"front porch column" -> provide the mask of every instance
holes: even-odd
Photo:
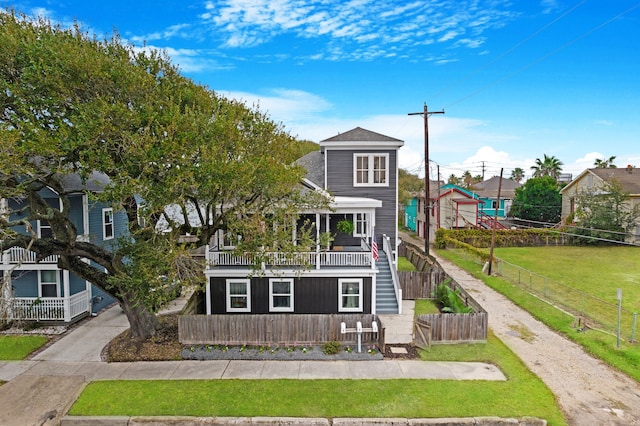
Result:
[[[321,258],[321,254],[320,229],[320,223],[321,217],[320,213],[316,213],[315,225],[316,231],[316,269],[320,269]]]
[[[70,301],[70,297],[69,274],[69,270],[62,270],[63,288],[63,294],[64,316],[64,322],[71,322]]]

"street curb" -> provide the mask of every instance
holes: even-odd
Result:
[[[306,418],[284,417],[201,417],[179,416],[66,416],[61,420],[61,426],[84,426],[88,424],[95,426],[151,426],[174,425],[187,426],[220,425],[285,426],[303,425],[308,426],[365,426],[370,425],[391,426],[453,426],[462,425],[501,426],[547,426],[546,420],[532,417],[512,418],[486,417],[454,418],[428,418],[418,419],[396,418]]]

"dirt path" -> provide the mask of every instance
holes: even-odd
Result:
[[[504,297],[453,264],[436,256],[438,261],[448,274],[472,295],[489,312],[489,325],[496,335],[523,360],[527,367],[542,379],[556,396],[571,425],[640,425],[640,385],[626,376],[614,370],[602,362],[586,354],[582,348],[556,333]]]

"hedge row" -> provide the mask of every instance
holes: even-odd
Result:
[[[495,230],[495,247],[515,247],[536,246],[559,245],[566,245],[570,244],[570,238],[554,229],[542,229]],[[436,232],[436,247],[444,249],[448,246],[462,247],[466,249],[473,248],[487,248],[491,246],[493,230],[487,229],[472,229],[450,230],[440,228]]]

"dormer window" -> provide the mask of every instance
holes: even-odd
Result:
[[[354,186],[389,186],[389,175],[388,171],[389,155],[387,154],[354,154]]]

